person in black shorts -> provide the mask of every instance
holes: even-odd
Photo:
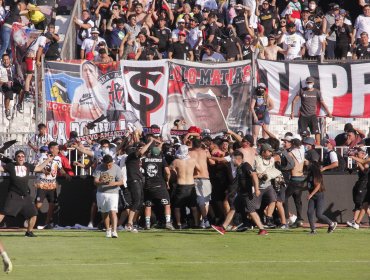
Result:
[[[141,208],[143,201],[143,191],[144,179],[140,169],[141,160],[140,159],[146,152],[156,139],[151,138],[149,142],[145,145],[138,142],[133,145],[127,148],[126,168],[127,172],[127,186],[131,196],[131,201],[130,212],[128,218],[127,226],[127,230],[134,232],[138,230],[134,228],[133,225],[137,218],[136,214]]]
[[[315,134],[315,139],[317,144],[320,145],[320,132],[318,124],[317,113],[317,103],[320,103],[326,112],[328,117],[332,117],[331,113],[328,108],[323,99],[321,93],[318,89],[314,88],[314,83],[315,81],[313,77],[308,77],[306,80],[306,87],[300,90],[293,100],[291,107],[291,113],[290,118],[293,119],[294,117],[294,111],[295,105],[300,98],[301,104],[299,112],[299,117],[298,124],[299,130],[301,135],[308,135],[307,129],[310,129],[311,134]]]
[[[236,151],[233,153],[232,160],[234,165],[237,166],[236,176],[238,186],[237,191],[237,195],[234,201],[236,211],[243,213],[249,213],[253,221],[259,229],[258,235],[268,235],[267,231],[265,230],[257,212],[256,212],[259,208],[261,203],[260,198],[261,193],[259,189],[259,183],[258,179],[257,174],[250,164],[246,162],[243,163],[243,155],[240,151]],[[212,225],[215,230],[221,234],[225,234],[225,230],[228,225],[223,224],[222,226],[218,226]]]
[[[36,237],[32,231],[37,219],[37,211],[30,194],[30,190],[28,186],[29,182],[29,174],[35,172],[41,172],[54,158],[50,156],[41,164],[36,166],[28,163],[25,160],[25,154],[21,149],[15,152],[15,162],[9,162],[4,166],[0,166],[0,172],[5,172],[9,173],[10,184],[7,197],[4,208],[0,212],[0,223],[4,218],[6,216],[16,217],[20,212],[28,221],[28,226],[25,235],[27,237]]]
[[[170,230],[175,230],[171,222],[171,216],[170,197],[167,188],[169,184],[170,174],[170,170],[165,160],[161,154],[161,150],[155,146],[151,148],[150,153],[147,157],[142,160],[142,167],[144,170],[145,183],[144,188],[145,218],[145,229],[150,230],[151,208],[153,204],[157,203],[161,204],[164,208],[166,223],[165,227]]]

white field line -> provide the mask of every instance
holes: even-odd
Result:
[[[171,261],[167,262],[162,261],[154,262],[123,262],[101,263],[49,263],[27,264],[15,264],[15,266],[20,267],[34,267],[57,266],[107,266],[130,265],[191,265],[218,264],[231,264],[229,265],[238,264],[271,264],[278,263],[288,264],[292,263],[313,264],[319,263],[334,264],[370,264],[370,260],[260,260],[262,261],[254,260],[249,261],[183,261],[175,262]]]

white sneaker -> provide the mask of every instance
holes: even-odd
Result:
[[[8,258],[3,258],[3,262],[4,270],[5,273],[9,273],[12,272],[13,267],[10,259]]]
[[[355,222],[354,221],[354,220],[350,221],[347,221],[346,223],[349,227],[353,227]]]
[[[106,230],[106,238],[111,238],[112,237],[112,233],[111,229],[107,229],[109,230]]]
[[[118,235],[116,231],[114,231],[111,233],[111,237],[114,238],[118,238]]]
[[[297,216],[293,214],[293,215],[289,217],[288,221],[288,225],[293,225],[297,219]]]
[[[357,230],[360,228],[360,225],[355,222],[354,222],[352,227]]]
[[[90,221],[87,227],[90,228],[94,228],[92,221],[91,223]]]

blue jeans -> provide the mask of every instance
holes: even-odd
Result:
[[[2,27],[1,38],[1,43],[2,41],[0,52],[0,57],[5,53],[10,46],[11,30],[12,29],[7,26],[3,25]]]

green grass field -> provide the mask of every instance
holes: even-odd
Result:
[[[309,235],[306,228],[286,231],[274,230],[270,231],[268,236],[257,236],[256,231],[240,233],[227,233],[224,237],[213,231],[188,230],[172,232],[164,231],[156,231],[133,233],[121,232],[118,239],[106,239],[103,232],[69,231],[37,231],[38,238],[25,238],[22,232],[0,232],[0,237],[13,261],[14,269],[10,275],[0,274],[0,279],[46,279],[50,280],[89,279],[225,279],[334,279],[370,279],[370,229],[361,229],[357,231],[349,229],[338,229],[332,234],[327,234],[325,229],[320,229],[317,235]]]

